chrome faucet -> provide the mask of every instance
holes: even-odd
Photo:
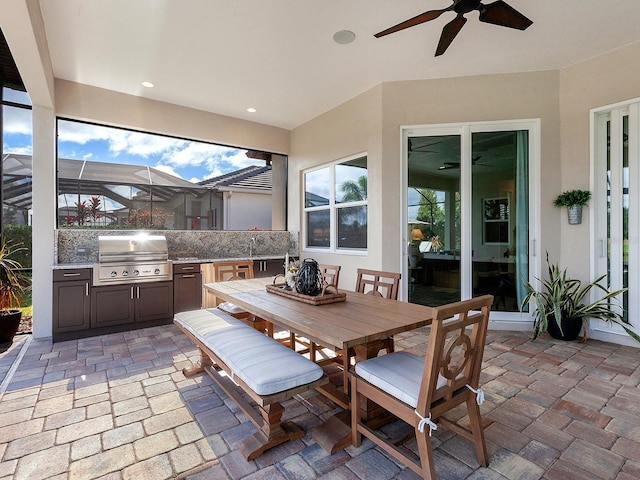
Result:
[[[253,252],[253,247],[256,243],[256,239],[255,237],[251,237],[251,240],[249,246],[249,254],[250,258],[252,258]]]

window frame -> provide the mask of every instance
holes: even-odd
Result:
[[[367,188],[367,196],[365,200],[336,202],[336,166],[360,159],[366,159],[367,166],[366,168],[368,180],[368,152],[362,152],[327,163],[303,170],[301,178],[302,187],[301,191],[302,217],[302,238],[301,247],[306,251],[310,252],[344,254],[366,255],[368,251],[368,227],[369,223],[368,194],[368,184]],[[366,226],[366,246],[362,248],[352,247],[338,247],[338,211],[342,209],[366,206],[367,217]],[[306,174],[329,168],[329,203],[325,205],[306,207]],[[329,246],[309,246],[308,241],[308,212],[329,211]]]

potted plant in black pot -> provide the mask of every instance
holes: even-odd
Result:
[[[14,248],[12,244],[3,241],[0,245],[0,343],[11,343],[15,334],[19,329],[22,312],[19,308],[21,296],[24,290],[24,286],[20,271],[22,267],[19,262],[10,257],[21,248]]]
[[[536,290],[528,281],[525,285],[527,293],[520,306],[521,312],[532,300],[536,308],[534,315],[534,340],[546,330],[553,338],[565,340],[575,340],[584,326],[585,330],[584,340],[586,340],[586,327],[584,323],[587,318],[595,318],[620,325],[634,340],[640,342],[640,337],[630,328],[631,324],[620,313],[621,309],[615,302],[615,298],[627,289],[611,291],[599,283],[607,276],[603,275],[592,282],[583,286],[581,281],[569,277],[566,270],[561,270],[557,264],[550,264],[547,253],[548,279],[540,280],[542,285],[540,290]],[[591,303],[587,303],[589,294],[594,289],[601,292],[603,296]]]
[[[582,221],[582,208],[586,206],[592,195],[590,191],[586,190],[575,189],[573,190],[566,191],[556,197],[553,204],[558,207],[567,206],[568,218],[568,224],[580,224]]]

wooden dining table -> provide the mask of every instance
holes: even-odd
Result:
[[[287,330],[334,351],[353,349],[356,362],[376,356],[384,338],[431,324],[433,309],[429,307],[356,292],[339,290],[347,295],[345,301],[316,305],[267,291],[266,285],[273,282],[273,278],[256,278],[256,279],[209,283],[203,287],[220,300],[230,302],[256,316],[269,321],[276,327]],[[346,410],[332,418],[313,432],[313,437],[326,450],[333,453],[350,444],[350,426],[348,385],[343,386],[344,392],[331,383],[327,386],[317,389]],[[359,406],[366,418],[373,418],[375,411],[374,405],[364,404]]]

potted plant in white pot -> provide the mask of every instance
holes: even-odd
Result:
[[[568,224],[580,224],[582,221],[582,208],[586,206],[592,195],[590,191],[586,190],[575,189],[573,190],[565,191],[554,200],[554,205],[558,207],[567,206],[568,218]]]
[[[631,328],[630,322],[623,317],[621,307],[615,303],[615,298],[627,289],[611,291],[599,283],[607,276],[603,275],[592,282],[583,286],[580,280],[568,277],[566,269],[561,270],[557,264],[550,264],[547,253],[548,279],[540,280],[542,289],[536,290],[528,281],[525,285],[527,293],[520,306],[521,312],[532,300],[535,305],[534,320],[534,339],[546,331],[554,338],[565,340],[575,340],[584,326],[585,330],[584,339],[586,340],[586,329],[585,320],[589,318],[599,319],[619,325],[635,340],[640,342],[640,337]],[[602,297],[588,304],[588,295],[594,289],[602,293]]]
[[[3,241],[0,245],[0,343],[12,342],[14,336],[19,329],[22,312],[18,307],[20,306],[20,301],[24,288],[23,280],[20,273],[21,265],[19,262],[11,258],[11,255],[21,248],[14,248],[12,244]]]

